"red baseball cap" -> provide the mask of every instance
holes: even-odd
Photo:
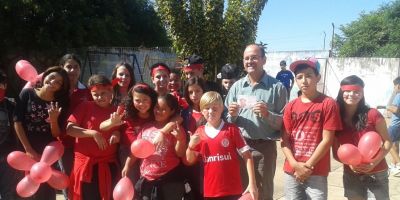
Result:
[[[296,68],[300,65],[305,65],[309,66],[309,67],[317,70],[318,73],[320,69],[320,65],[317,59],[313,57],[311,57],[303,60],[299,60],[292,63],[291,62],[290,69],[293,72],[295,72]]]

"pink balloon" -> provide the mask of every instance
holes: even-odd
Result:
[[[357,147],[351,144],[344,144],[340,146],[337,152],[338,157],[341,162],[348,165],[355,165],[355,166],[360,164],[362,160],[362,157]]]
[[[30,176],[31,175],[27,175],[17,184],[16,189],[18,195],[25,198],[28,197],[32,196],[38,189],[40,185],[41,184],[34,182]]]
[[[28,171],[31,169],[32,165],[36,163],[36,161],[35,161],[25,153],[20,151],[14,151],[10,153],[9,153],[7,157],[7,161],[9,165],[15,169],[20,170]]]
[[[66,189],[69,185],[69,177],[65,174],[59,171],[53,169],[52,172],[52,174],[50,178],[47,182],[50,186],[54,188],[59,190]]]
[[[28,61],[24,60],[20,60],[16,63],[15,68],[17,73],[21,79],[34,83],[38,74],[36,70]]]
[[[47,163],[43,162],[38,162],[33,165],[30,171],[30,175],[32,179],[33,180],[38,183],[42,183],[48,181],[50,178],[52,174],[52,170],[50,166]]]
[[[45,162],[50,165],[60,159],[64,152],[64,148],[63,144],[59,141],[54,141],[52,142],[51,142],[46,146],[44,150],[40,161],[43,162]]]
[[[136,139],[131,145],[131,151],[134,156],[138,158],[146,158],[151,155],[155,152],[155,146],[150,141],[143,139]]]
[[[253,199],[250,193],[245,193],[245,194],[241,196],[238,200],[253,200]]]
[[[28,88],[34,88],[36,84],[40,83],[42,79],[43,75],[43,72],[36,77],[36,81],[34,82],[27,82],[23,88],[23,89]]]
[[[371,160],[378,152],[382,145],[382,140],[379,134],[373,131],[372,131],[365,133],[360,139],[358,144],[358,148],[361,154],[365,159],[366,160]]]
[[[120,179],[120,180],[116,185],[113,192],[113,196],[114,200],[132,200],[134,196],[134,190],[133,185],[129,178],[125,177],[124,177]]]

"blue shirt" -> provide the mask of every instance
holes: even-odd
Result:
[[[294,78],[294,77],[291,71],[287,70],[282,70],[277,74],[276,79],[277,79],[281,82],[282,82],[284,86],[288,89],[290,89],[291,83],[292,82],[293,84]]]
[[[398,113],[394,113],[391,118],[391,122],[390,126],[398,126],[396,127],[400,126],[400,114]],[[400,108],[400,93],[397,93],[393,100],[392,105],[397,107]]]
[[[237,117],[227,116],[227,121],[234,123],[239,127],[243,136],[248,139],[253,139],[276,140],[280,138],[280,132],[282,125],[282,121],[283,109],[287,102],[287,92],[284,86],[276,79],[268,75],[264,71],[264,74],[259,82],[253,86],[250,83],[248,76],[244,77],[233,84],[228,93],[225,100],[225,107],[227,108],[232,103],[237,101],[238,95],[256,96],[257,101],[262,101],[267,104],[269,113],[267,118],[258,117],[251,109],[242,108],[240,109]]]

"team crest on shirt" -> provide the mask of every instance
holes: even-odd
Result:
[[[226,148],[227,147],[229,146],[229,140],[226,138],[224,138],[223,140],[222,138],[221,145]]]

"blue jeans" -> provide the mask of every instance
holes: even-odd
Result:
[[[284,178],[285,187],[284,185],[285,199],[288,200],[326,200],[327,198],[327,177],[325,176],[311,176],[303,183],[297,182],[294,176],[295,175],[292,175],[285,173]]]
[[[351,172],[347,170],[344,170],[343,178],[344,192],[344,196],[349,198],[360,197],[365,199],[369,199],[388,200],[389,198],[388,173],[387,171],[379,172],[372,174],[358,174]]]

